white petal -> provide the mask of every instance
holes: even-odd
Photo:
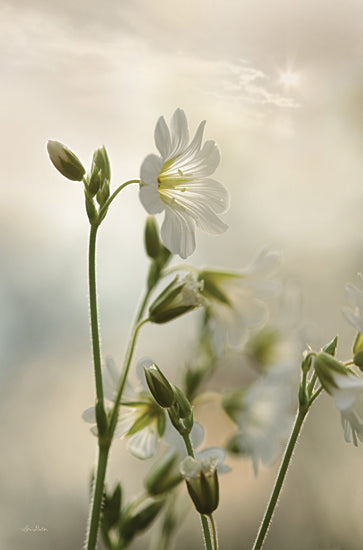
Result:
[[[119,414],[114,434],[114,437],[118,437],[120,438],[124,436],[130,429],[136,420],[137,418],[137,412],[133,409],[129,409],[124,407]]]
[[[120,374],[117,368],[115,363],[111,357],[106,357],[106,363],[103,375],[103,383],[104,395],[107,400],[112,401],[115,399],[119,380]]]
[[[91,407],[87,409],[82,413],[82,418],[85,422],[94,424],[96,423],[95,408],[93,407]]]
[[[157,184],[155,185],[141,185],[139,193],[140,200],[146,211],[150,214],[156,214],[161,212],[164,208],[164,204],[160,197],[158,190]]]
[[[189,139],[189,133],[187,120],[184,111],[178,108],[174,113],[172,118],[171,125],[171,150],[168,156],[168,160],[169,159],[180,154],[187,146]]]
[[[165,217],[161,229],[161,237],[164,244],[173,254],[177,254],[184,259],[191,255],[195,249],[195,228],[194,221],[190,218],[186,212],[181,209],[178,205],[175,204],[171,207],[165,205]]]
[[[343,313],[347,320],[358,332],[363,333],[363,319],[356,315],[352,310],[347,308],[343,308]]]
[[[165,158],[168,156],[171,150],[171,139],[169,129],[165,121],[164,117],[160,117],[156,125],[155,132],[155,142],[158,149],[162,157]]]
[[[251,263],[243,272],[255,275],[261,277],[266,277],[271,276],[276,273],[280,265],[281,261],[281,254],[277,251],[269,251],[268,249],[264,248]]]
[[[155,453],[157,449],[158,437],[156,432],[147,427],[141,430],[132,436],[128,439],[127,448],[130,452],[132,454],[138,458],[143,459],[147,459],[152,457]]]
[[[204,437],[204,430],[203,426],[199,423],[198,422],[194,422],[193,427],[190,433],[190,437],[194,448],[195,449],[199,447],[203,441]]]
[[[163,166],[163,160],[158,156],[154,154],[149,154],[144,160],[141,166],[140,173],[140,177],[142,184],[149,184],[157,186],[158,178]]]
[[[347,284],[345,288],[346,288],[346,292],[348,300],[351,304],[351,305],[360,309],[361,310],[363,310],[363,292],[356,287],[355,285],[351,284]]]

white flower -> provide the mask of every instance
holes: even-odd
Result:
[[[348,321],[359,333],[363,334],[363,291],[359,289],[353,284],[347,284],[346,289],[347,297],[349,302],[352,307],[350,308],[344,308],[343,312],[345,316]],[[361,279],[363,277],[360,275]]]
[[[142,163],[140,175],[140,200],[148,213],[154,214],[166,211],[161,230],[162,241],[171,252],[185,258],[191,255],[195,249],[195,225],[208,233],[217,234],[224,232],[228,227],[216,216],[228,210],[229,194],[223,185],[210,177],[218,166],[220,158],[220,153],[214,141],[206,141],[201,149],[201,145],[205,121],[200,124],[193,139],[189,145],[189,130],[184,110],[177,109],[172,117],[170,131],[163,116],[159,118],[155,131],[155,140],[160,156],[152,154],[147,156]]]
[[[291,389],[283,384],[283,381],[274,375],[268,375],[254,383],[246,390],[224,400],[224,408],[236,423],[238,427],[238,433],[229,442],[227,446],[232,453],[248,456],[252,459],[253,468],[257,476],[259,461],[268,466],[272,465],[279,456],[288,436],[293,418],[291,403]]]
[[[340,410],[345,439],[348,443],[352,441],[356,447],[359,441],[363,442],[363,379],[348,371],[347,375],[333,371],[333,376],[334,384],[330,388],[330,392],[334,400],[335,407]]]
[[[247,329],[258,326],[265,320],[267,313],[265,301],[273,296],[280,289],[280,284],[275,276],[280,264],[280,253],[263,249],[252,263],[246,268],[237,273],[208,270],[201,271],[198,278],[205,284],[202,292],[208,300],[207,317],[208,324],[218,348],[227,338],[231,345],[237,345],[240,341],[242,336]]]
[[[143,459],[151,458],[156,452],[159,439],[163,436],[165,430],[166,420],[165,412],[155,401],[151,396],[148,390],[142,368],[146,361],[143,362],[137,366],[137,373],[141,383],[141,388],[135,388],[127,381],[123,397],[122,404],[126,406],[120,410],[114,437],[127,437],[127,448],[129,452],[138,458]],[[120,375],[113,361],[108,359],[102,373],[103,378],[106,413],[110,411],[116,396]],[[82,416],[85,421],[94,424],[96,421],[94,406],[84,411]],[[97,426],[95,425],[91,428],[92,433],[97,435]]]

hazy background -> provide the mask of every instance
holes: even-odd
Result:
[[[155,151],[153,136],[156,119],[163,113],[168,120],[178,106],[186,111],[192,133],[201,119],[207,119],[206,138],[217,140],[223,155],[216,177],[228,187],[232,198],[230,211],[224,218],[231,228],[218,238],[198,233],[196,250],[191,263],[243,267],[264,244],[284,252],[284,274],[300,281],[304,302],[303,315],[310,344],[320,346],[339,332],[342,358],[347,357],[354,334],[340,312],[345,303],[344,284],[357,281],[357,272],[362,270],[363,136],[363,3],[359,0],[294,0],[138,1],[120,2],[20,0],[0,1],[1,126],[0,291],[1,474],[1,550],[81,548],[87,512],[87,487],[96,445],[80,415],[94,401],[89,340],[87,284],[87,221],[84,213],[82,185],[64,180],[51,166],[45,149],[48,138],[65,142],[89,168],[93,149],[105,143],[112,162],[113,186],[137,175],[144,156]],[[345,445],[338,415],[328,397],[323,397],[308,417],[265,550],[361,550],[363,543],[362,448]],[[100,234],[98,271],[103,350],[120,362],[127,340],[129,323],[143,286],[146,266],[142,243],[145,215],[135,188],[129,187],[115,204]],[[276,471],[262,468],[256,480],[249,461],[236,461],[233,473],[222,480],[222,502],[216,515],[223,549],[250,548]],[[159,348],[159,330],[146,327],[136,351],[136,359],[148,353],[172,373],[182,363],[193,335],[192,322],[179,321],[161,333],[171,347]],[[176,548],[200,548],[198,516],[190,513],[187,533],[180,532]],[[122,454],[123,443],[113,446],[111,478],[135,467],[135,461]],[[128,494],[140,488],[141,465],[134,480],[128,480]],[[23,533],[22,527],[46,527],[45,533]],[[145,548],[140,540],[133,548]]]

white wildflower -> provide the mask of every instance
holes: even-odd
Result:
[[[152,154],[147,156],[142,163],[140,177],[140,200],[148,213],[155,214],[164,211],[165,215],[161,230],[161,238],[166,247],[173,253],[185,258],[191,255],[195,249],[195,225],[208,233],[220,234],[228,228],[217,216],[227,210],[229,202],[229,194],[223,185],[210,177],[218,166],[220,159],[220,153],[214,141],[208,141],[201,147],[205,121],[200,124],[193,139],[189,145],[189,130],[184,110],[177,109],[172,117],[170,131],[163,116],[159,118],[155,131],[155,140],[160,156]]]

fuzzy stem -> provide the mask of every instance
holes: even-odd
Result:
[[[308,407],[304,407],[299,409],[291,435],[288,443],[285,452],[273,490],[262,522],[256,539],[252,550],[260,550],[263,545],[267,531],[273,515],[277,502],[287,471],[293,452],[296,443],[306,415],[308,411]]]
[[[200,514],[202,525],[204,535],[204,539],[206,550],[213,550],[210,531],[207,518],[204,514]],[[184,433],[182,436],[186,446],[188,455],[195,459],[195,455],[190,437],[188,433]]]
[[[99,446],[97,473],[94,489],[94,493],[92,501],[92,508],[88,534],[87,535],[88,542],[87,543],[87,550],[94,550],[96,546],[102,504],[104,483],[107,465],[109,446]]]

